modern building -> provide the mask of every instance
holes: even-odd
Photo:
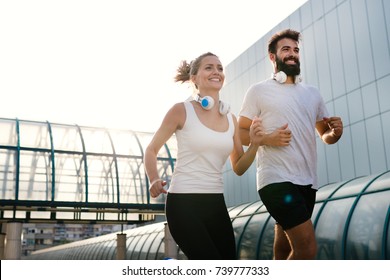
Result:
[[[35,251],[45,249],[51,247],[86,239],[100,236],[123,230],[131,229],[137,227],[134,225],[124,225],[102,224],[78,224],[60,223],[62,224],[54,223],[23,223],[22,228],[22,255],[26,256]]]
[[[318,87],[331,114],[341,116],[344,124],[344,135],[336,145],[325,145],[317,138],[319,186],[323,186],[318,193],[313,219],[319,244],[317,259],[390,259],[390,182],[389,178],[390,152],[390,1],[382,0],[310,0],[262,37],[226,67],[226,81],[221,97],[231,105],[233,113],[238,114],[246,91],[252,84],[270,77],[272,69],[267,52],[267,41],[273,33],[286,28],[291,28],[302,32],[301,57],[302,76],[304,82]],[[271,257],[273,239],[271,218],[259,199],[256,189],[255,165],[241,177],[235,176],[227,162],[224,174],[225,194],[236,235],[239,259],[267,259]],[[36,259],[113,259],[115,254],[115,234],[112,234],[51,248],[30,256]],[[162,259],[164,255],[164,224],[161,222],[126,231],[126,259]],[[165,160],[161,166],[161,175],[170,178],[170,160]],[[161,156],[162,160],[176,157],[167,149],[168,154]],[[104,158],[93,153],[91,157],[98,161]],[[81,163],[83,158],[81,152],[77,161]],[[142,166],[142,162],[137,161],[137,170]],[[178,258],[184,258],[178,249]],[[51,148],[46,151],[49,158]],[[140,187],[137,192],[143,193]],[[127,159],[119,162],[124,164]],[[143,180],[137,180],[141,185]]]

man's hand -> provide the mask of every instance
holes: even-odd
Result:
[[[284,124],[286,125],[281,126],[271,133],[270,134],[266,134],[263,141],[263,144],[270,146],[287,146],[289,145],[292,138],[292,133],[290,129],[288,128],[288,124]]]
[[[332,117],[328,118],[324,117],[323,120],[325,124],[329,127],[333,135],[334,136],[340,138],[343,132],[343,126],[342,121],[340,117]]]

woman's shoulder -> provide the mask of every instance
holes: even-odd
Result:
[[[176,103],[170,108],[165,117],[165,121],[168,123],[174,123],[178,129],[181,129],[183,127],[186,117],[186,111],[184,102],[178,102],[180,103]]]
[[[185,111],[185,102],[177,102],[179,103],[175,103],[171,108],[170,111],[178,112]]]

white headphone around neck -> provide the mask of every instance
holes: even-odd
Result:
[[[194,100],[200,103],[201,107],[206,110],[209,110],[213,108],[215,102],[213,98],[209,96],[201,97],[198,93],[194,99]],[[222,101],[219,101],[219,110],[220,114],[225,115],[230,112],[230,105]]]
[[[274,73],[272,74],[272,78],[278,82],[282,84],[286,82],[287,78],[287,75],[282,71],[278,71],[280,72]],[[296,75],[294,81],[295,85],[296,84],[302,81],[302,79],[300,75]]]

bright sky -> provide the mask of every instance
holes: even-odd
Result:
[[[210,51],[218,55],[225,67],[266,33],[308,0],[242,0],[238,1],[216,0],[139,0],[19,0],[15,1],[0,1],[0,117],[98,127],[117,128],[154,132],[159,126],[165,114],[174,103],[184,101],[193,91],[188,85],[174,84],[173,79],[176,69],[182,59],[190,61],[205,52]]]

